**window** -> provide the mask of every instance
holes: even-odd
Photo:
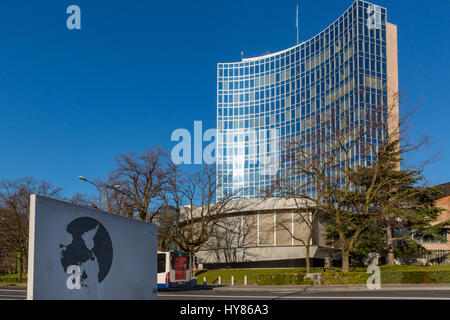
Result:
[[[162,253],[160,254],[158,254],[157,263],[157,271],[158,273],[162,273],[166,271],[166,254]]]
[[[171,268],[175,270],[180,261],[181,261],[188,270],[190,263],[190,258],[189,254],[180,252],[171,252]]]

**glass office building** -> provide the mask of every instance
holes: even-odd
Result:
[[[282,161],[283,157],[281,146],[285,141],[298,137],[307,144],[309,135],[320,129],[321,119],[347,115],[355,122],[362,120],[368,111],[393,103],[393,94],[398,91],[397,68],[397,45],[396,26],[388,23],[386,9],[364,1],[357,0],[335,21],[317,35],[286,50],[263,56],[243,59],[239,62],[218,63],[217,86],[217,176],[219,187],[217,197],[221,198],[224,194],[238,192],[245,198],[257,198],[262,196],[262,191],[270,185],[286,168]],[[355,149],[352,165],[364,165],[364,160]],[[375,141],[382,141],[376,130],[371,137]],[[380,119],[387,121],[387,106]],[[290,177],[292,181],[304,178],[300,176]],[[333,111],[338,104],[340,112]]]

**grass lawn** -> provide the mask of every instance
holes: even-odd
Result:
[[[222,276],[222,284],[231,284],[231,276],[234,276],[235,284],[244,284],[244,276],[247,275],[249,285],[250,283],[256,283],[256,277],[258,273],[263,274],[290,273],[306,273],[306,268],[283,268],[281,269],[229,269],[207,270],[201,270],[196,272],[197,283],[199,284],[203,283],[203,278],[206,277],[207,283],[210,284],[218,284],[218,277]],[[388,264],[380,266],[382,272],[397,271],[450,271],[450,266],[422,266],[400,265],[389,266]],[[361,267],[351,268],[351,271],[356,272],[366,272],[367,268]],[[312,268],[311,272],[324,272],[325,268]],[[341,268],[334,268],[325,270],[328,272],[341,272]]]
[[[23,276],[23,278],[21,283],[19,283],[17,278],[17,274],[8,274],[6,275],[0,275],[0,286],[5,285],[12,285],[10,284],[18,285],[22,285],[27,283],[27,277],[25,273]]]
[[[222,284],[231,284],[231,276],[234,276],[235,280],[235,284],[244,284],[244,276],[247,275],[249,285],[250,283],[256,283],[256,278],[257,274],[297,273],[306,273],[306,268],[281,268],[279,269],[230,269],[208,270],[201,270],[196,272],[197,283],[201,284],[205,276],[208,284],[218,284],[218,277],[222,276]],[[450,271],[450,266],[423,266],[401,265],[395,265],[393,266],[385,265],[380,266],[382,272],[397,271]],[[18,283],[16,274],[11,274],[9,275],[0,275],[0,286],[5,285],[22,285],[26,284],[27,278],[24,274],[22,283]],[[367,268],[361,267],[351,268],[351,272],[366,272]],[[328,272],[341,272],[341,268],[333,268],[325,270]],[[324,272],[325,268],[312,268],[311,272]]]

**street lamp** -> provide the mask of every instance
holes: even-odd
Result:
[[[95,186],[99,192],[99,204],[98,209],[101,209],[101,195],[104,191],[106,199],[108,197],[107,192],[108,188],[111,188],[127,196],[129,195],[123,191],[119,189],[121,186],[120,184],[116,184],[112,186],[105,184],[103,187],[96,183],[89,180],[83,176],[78,176],[79,179],[83,181],[87,182]],[[108,201],[108,199],[105,200]]]
[[[87,182],[95,186],[99,192],[99,203],[98,208],[100,211],[101,207],[101,195],[102,191],[101,187],[97,184],[89,180],[83,176],[78,176],[79,179],[83,181]]]

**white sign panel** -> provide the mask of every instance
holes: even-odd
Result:
[[[28,299],[66,299],[70,300],[87,299],[157,299],[157,229],[155,225],[48,198],[31,195],[29,242],[28,275]]]

